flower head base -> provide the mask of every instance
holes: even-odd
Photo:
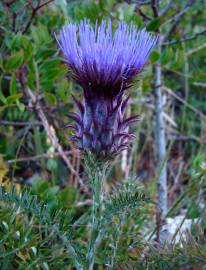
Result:
[[[93,102],[88,103],[86,99],[84,105],[74,97],[73,98],[80,112],[68,116],[75,121],[74,125],[67,126],[75,130],[75,135],[71,139],[75,142],[79,149],[85,151],[89,151],[93,153],[98,157],[112,157],[119,153],[122,150],[128,147],[130,142],[134,137],[134,135],[128,133],[128,126],[132,123],[137,121],[138,117],[136,116],[125,119],[124,116],[125,110],[129,99],[128,97],[123,100],[119,98],[114,99],[112,102],[108,100],[102,99],[97,99]]]
[[[75,125],[71,126],[75,131],[75,135],[72,138],[80,149],[94,153],[99,156],[109,156],[117,153],[128,146],[130,141],[134,136],[128,133],[128,126],[133,122],[137,121],[137,117],[132,117],[124,120],[124,114],[129,98],[125,96],[125,92],[131,85],[133,78],[140,73],[148,58],[151,51],[155,45],[157,38],[152,36],[143,29],[139,31],[133,24],[128,25],[124,23],[119,23],[115,32],[113,34],[111,20],[107,24],[104,20],[99,26],[92,27],[88,21],[82,21],[78,26],[71,23],[64,27],[60,33],[60,41],[57,41],[63,53],[77,83],[82,86],[84,93],[84,104],[74,98],[75,102],[80,112],[70,116],[75,121]]]

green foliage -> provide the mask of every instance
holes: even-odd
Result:
[[[6,70],[8,71],[12,71],[18,69],[23,63],[24,59],[24,55],[22,50],[20,51],[15,53],[10,56],[7,61],[5,65]]]
[[[197,227],[197,235],[192,235],[188,232],[186,239],[181,239],[179,244],[168,243],[162,246],[162,247],[150,245],[148,246],[148,250],[145,255],[143,262],[138,262],[135,269],[141,269],[141,266],[143,269],[160,270],[172,269],[176,270],[183,269],[187,269],[187,267],[200,267],[202,270],[206,263],[206,255],[205,257],[206,252],[205,237],[204,233],[201,227]]]
[[[77,260],[79,263],[82,259],[82,253],[78,249],[77,245],[73,243],[72,237],[74,237],[71,222],[73,218],[71,212],[54,207],[49,209],[46,201],[42,200],[39,203],[36,197],[31,195],[25,190],[24,190],[18,195],[14,188],[8,192],[2,186],[0,189],[1,215],[5,214],[1,224],[1,246],[0,261],[1,267],[8,267],[6,269],[14,269],[15,265],[18,265],[19,269],[27,268],[34,269],[41,269],[42,265],[43,264],[47,265],[48,269],[55,269],[55,267],[63,267],[60,269],[66,269],[71,262],[70,259],[72,254],[72,259]]]
[[[163,21],[160,16],[159,18],[157,18],[151,21],[147,26],[147,30],[150,31],[157,31],[161,25]]]
[[[150,60],[153,62],[157,62],[159,60],[160,56],[159,52],[155,50],[151,53],[150,58]]]
[[[110,219],[115,215],[120,215],[131,214],[132,209],[136,209],[140,210],[145,204],[147,204],[151,203],[151,199],[147,196],[136,186],[132,183],[130,182],[123,185],[118,185],[111,196],[106,200],[105,205],[104,215],[106,219]]]
[[[78,233],[78,229],[74,231],[73,226],[74,219],[72,211],[65,210],[65,204],[61,205],[55,201],[52,203],[54,196],[59,200],[62,196],[58,196],[58,187],[49,188],[47,183],[41,181],[32,192],[38,195],[41,200],[39,201],[36,196],[29,194],[25,189],[18,194],[13,187],[11,191],[6,191],[5,187],[1,187],[0,192],[1,209],[0,214],[4,217],[1,223],[1,227],[4,237],[1,242],[1,247],[2,253],[0,256],[0,261],[3,266],[6,263],[13,267],[17,263],[16,258],[20,256],[19,266],[22,265],[25,267],[40,267],[42,262],[47,262],[50,257],[48,265],[49,269],[53,269],[58,264],[60,259],[65,258],[65,265],[71,263],[70,258],[82,265],[84,265],[84,256],[77,245],[72,242]],[[148,199],[144,196],[136,193],[132,196],[131,192],[123,195],[118,194],[108,202],[106,201],[104,213],[104,219],[111,221],[111,215],[120,214],[119,211],[124,211],[130,207],[139,208],[141,201],[146,203]],[[102,223],[104,232],[107,229],[108,221]],[[61,245],[61,250],[55,258],[51,259]],[[54,248],[47,250],[47,247],[52,240]],[[15,237],[21,237],[22,241],[15,242]],[[69,255],[65,249],[66,247],[69,251]],[[71,253],[72,248],[75,252]],[[127,185],[126,190],[130,186]],[[22,227],[22,221],[24,224]]]

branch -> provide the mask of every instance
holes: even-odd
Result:
[[[199,87],[206,88],[206,83],[200,82],[194,82],[193,85]]]
[[[165,134],[164,109],[162,90],[161,87],[163,78],[162,77],[162,70],[161,66],[155,66],[154,69],[154,94],[155,122],[155,144],[156,166],[157,164],[156,174],[158,199],[157,204],[157,214],[156,218],[157,228],[157,241],[162,242],[164,235],[161,229],[161,225],[164,221],[167,212],[168,206],[168,202],[167,195],[168,197],[167,178],[167,161],[166,138]],[[151,6],[155,18],[159,18],[159,11],[158,0],[152,0]],[[161,28],[158,29],[159,34],[159,38],[157,44],[157,49],[160,55],[161,54],[162,48],[162,41]]]
[[[169,88],[165,86],[162,86],[162,89],[168,93],[168,94],[172,96],[176,99],[182,103],[188,108],[196,114],[203,119],[205,119],[204,121],[206,120],[206,116],[205,114],[194,107],[189,103],[180,97],[173,91]]]
[[[157,174],[158,202],[157,225],[161,224],[163,222],[167,212],[168,203],[167,198],[168,193],[167,186],[167,160],[165,159],[167,155],[166,144],[165,128],[164,113],[164,109],[162,89],[162,71],[161,66],[155,66],[154,69],[155,83],[154,81],[155,111],[155,140],[157,167]],[[157,234],[158,241],[163,239],[163,234],[161,230],[159,231],[160,227],[158,225],[158,229],[159,235]],[[159,38],[158,43],[157,49],[161,55],[161,50],[162,46],[161,42],[161,38]]]
[[[164,25],[165,25],[173,21],[177,22],[177,24],[182,17],[188,10],[193,3],[193,0],[188,0],[186,4],[183,9],[178,12],[180,13],[176,13],[165,21],[163,24]]]
[[[127,0],[124,2],[127,2],[129,4],[134,3],[140,5],[138,6],[151,5],[151,1],[149,0],[150,1],[145,1],[131,0]]]
[[[49,125],[48,121],[39,103],[38,99],[27,85],[25,88],[26,95],[27,94],[31,101],[34,106],[35,110],[36,110],[39,117],[43,125],[45,130],[53,145],[55,149],[57,149],[58,152],[60,156],[63,160],[69,169],[72,173],[78,180],[81,186],[86,193],[88,191],[88,189],[84,184],[82,180],[79,176],[75,169],[73,167],[70,161],[63,150],[62,146],[60,145],[54,129],[53,126]]]
[[[38,4],[36,8],[33,7],[31,3],[30,5],[32,9],[32,12],[29,20],[25,28],[22,33],[25,34],[28,30],[37,12],[43,7],[49,4],[55,0],[50,0],[40,5],[40,1],[38,1]]]
[[[156,0],[152,0],[151,3],[151,7],[153,11],[154,17],[158,17],[158,1]]]
[[[55,156],[60,156],[60,153],[58,152],[54,152],[56,153],[46,153],[33,156],[27,156],[11,160],[9,160],[6,162],[10,164],[20,162],[35,161],[39,159],[46,158],[44,159],[50,158],[57,157]],[[72,151],[65,151],[64,153],[67,155],[71,154],[74,152]]]
[[[203,44],[193,49],[189,50],[186,54],[187,57],[205,48],[206,47],[206,43]]]
[[[16,21],[17,15],[14,11],[13,13],[12,16],[12,31],[15,32],[16,32]]]
[[[165,25],[173,21],[173,23],[166,35],[164,37],[164,41],[166,41],[174,30],[180,21],[183,15],[186,13],[193,3],[193,0],[188,0],[184,8],[178,13],[171,17],[162,24]]]
[[[146,5],[150,5],[151,3],[151,1],[150,0],[148,1],[140,1],[136,0],[136,1],[138,4],[139,5],[143,5],[141,6]]]
[[[14,3],[16,2],[16,0],[12,0],[9,2],[5,2],[4,4],[9,7]]]
[[[176,40],[169,42],[167,42],[163,43],[163,46],[173,45],[181,43],[188,42],[194,40],[200,36],[206,36],[206,29],[202,31],[197,33],[190,37],[186,38],[184,38]]]
[[[39,96],[34,94],[28,86],[27,83],[23,68],[21,69],[18,74],[19,80],[22,86],[23,91],[25,95],[29,98],[29,104],[30,108],[37,112],[38,116],[41,121],[46,133],[50,139],[53,146],[57,151],[62,159],[64,161],[68,168],[78,181],[84,192],[88,192],[88,188],[86,187],[76,171],[73,167],[70,161],[63,150],[63,149],[58,140],[55,130],[52,125],[50,125],[45,115],[40,103]]]
[[[39,121],[25,122],[21,121],[23,122],[17,122],[4,120],[0,120],[0,125],[5,125],[18,126],[16,127],[20,126],[18,127],[27,126],[40,125],[41,127],[42,123]]]
[[[170,9],[174,3],[174,1],[172,0],[170,0],[168,4],[165,8],[166,9],[164,9],[160,12],[160,16],[164,16]]]
[[[141,9],[141,8],[137,6],[136,9],[141,17],[146,20],[152,20],[152,18],[144,13]]]

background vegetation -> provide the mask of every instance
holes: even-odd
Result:
[[[72,131],[65,128],[69,121],[66,115],[74,109],[71,95],[80,96],[82,90],[73,82],[54,38],[54,31],[58,34],[61,27],[69,21],[77,22],[87,17],[93,23],[110,17],[114,25],[119,21],[134,22],[139,28],[146,27],[148,31],[160,33],[161,43],[151,55],[149,62],[131,90],[131,103],[127,114],[139,113],[143,119],[134,129],[137,137],[130,150],[122,153],[112,170],[108,179],[108,193],[113,193],[116,185],[113,201],[108,200],[107,227],[105,238],[99,249],[96,260],[96,269],[189,269],[193,266],[201,270],[206,264],[206,252],[205,231],[206,227],[205,210],[206,165],[205,161],[206,85],[206,47],[205,0],[190,1],[182,0],[147,1],[89,0],[80,1],[58,0],[42,1],[38,0],[22,1],[3,0],[0,4],[0,153],[0,184],[4,186],[0,193],[0,269],[73,269],[72,253],[68,243],[72,242],[79,251],[77,258],[81,261],[86,248],[91,200],[91,190],[84,172],[84,164],[79,153],[68,139]],[[162,225],[169,217],[174,219],[179,216],[183,218],[171,238],[163,235]],[[167,194],[166,214],[158,215],[161,206],[161,192],[157,187],[167,179],[167,185],[163,192]],[[192,224],[189,232],[177,243],[174,239],[188,219]],[[153,203],[148,201],[140,202],[135,192],[140,189],[150,197]],[[127,200],[127,192],[134,201]],[[161,240],[165,237],[167,242],[164,246]],[[114,234],[114,228],[118,228],[118,233]],[[158,81],[158,71],[161,75]]]

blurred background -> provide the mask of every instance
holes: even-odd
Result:
[[[43,1],[37,0],[3,0],[0,4],[0,182],[9,190],[13,184],[19,192],[26,187],[41,200],[47,198],[50,210],[55,207],[72,210],[74,220],[81,218],[87,223],[91,200],[91,193],[87,179],[84,174],[84,164],[80,154],[69,140],[72,131],[64,127],[70,122],[67,115],[74,110],[71,94],[81,99],[81,89],[73,80],[54,38],[54,32],[58,34],[62,26],[70,21],[77,22],[87,17],[92,23],[110,18],[114,26],[120,21],[132,22],[139,28],[145,28],[155,34],[159,33],[159,42],[152,54],[142,74],[138,77],[130,91],[131,99],[127,115],[139,114],[142,120],[132,128],[137,137],[128,151],[124,151],[117,160],[110,174],[107,187],[109,192],[115,184],[134,180],[159,205],[146,206],[140,217],[136,214],[132,228],[135,223],[136,236],[148,220],[152,224],[148,230],[150,234],[155,228],[160,233],[159,223],[164,223],[166,218],[182,217],[188,220],[201,220],[203,231],[206,227],[205,215],[206,183],[206,145],[206,35],[205,14],[206,2],[202,0],[173,0],[156,1],[140,0],[127,1],[109,0],[84,0],[80,1],[58,0]],[[15,248],[19,251],[11,253],[14,259],[8,260],[11,265],[2,269],[26,269],[73,269],[64,267],[63,260],[59,263],[58,256],[49,264],[44,256],[52,256],[42,252],[42,260],[37,257],[36,265],[31,263],[38,252],[33,248],[32,254],[22,249],[22,242],[17,243],[18,236],[17,231],[25,237],[29,219],[22,219],[12,224],[8,208],[0,207],[0,215],[16,236],[4,239],[6,245],[1,251],[9,252]],[[128,252],[121,251],[120,261],[127,262],[136,261],[142,249],[136,246]],[[124,235],[129,248],[132,246],[128,235],[134,233],[130,227]],[[5,224],[1,225],[0,235],[5,235]],[[84,231],[81,227],[77,232],[77,237],[84,235]],[[29,245],[37,248],[39,238]],[[128,265],[118,269],[130,269]],[[175,268],[157,268],[150,269],[177,269]],[[6,253],[5,259],[11,256]],[[157,208],[161,210],[159,215]],[[101,265],[101,255],[99,259]]]

